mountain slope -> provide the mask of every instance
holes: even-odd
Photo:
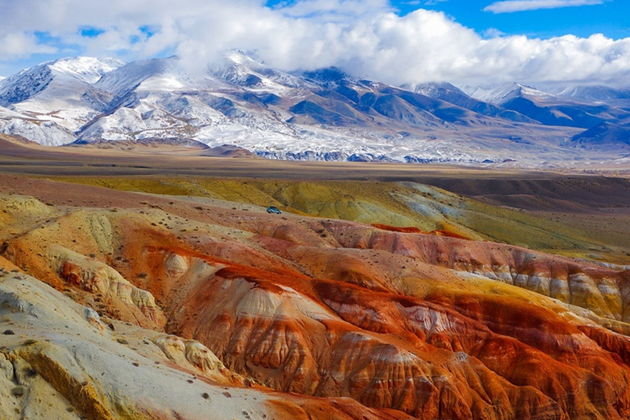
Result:
[[[630,95],[627,90],[621,90],[600,86],[571,86],[567,87],[549,86],[540,89],[519,84],[511,84],[488,89],[470,88],[468,90],[472,96],[485,99],[503,108],[518,112],[534,120],[546,125],[553,125],[584,128],[589,129],[605,122],[613,124],[630,116]]]
[[[571,98],[574,100],[590,102],[604,102],[610,105],[629,106],[630,104],[630,89],[617,89],[606,86],[598,85],[580,85],[576,86],[570,86],[555,90],[556,95],[567,98]]]
[[[487,116],[498,117],[514,121],[527,122],[535,122],[530,118],[517,112],[499,107],[490,103],[481,101],[470,96],[460,89],[449,83],[426,83],[428,84],[419,85],[414,88],[416,92],[451,103]]]
[[[93,85],[105,74],[123,63],[112,59],[99,59],[88,57],[79,57],[71,59],[61,59],[27,69],[0,82],[0,105],[11,109],[31,119],[57,126],[68,131],[67,140],[59,136],[52,136],[59,140],[43,141],[44,144],[68,143],[75,136],[71,133],[79,130],[82,125],[103,111],[105,106],[111,99],[111,95],[107,92],[97,88]],[[38,137],[31,135],[27,129],[16,128],[3,130],[8,134],[19,134],[37,141]]]
[[[574,144],[585,147],[601,149],[606,148],[610,148],[617,151],[620,147],[624,147],[630,150],[630,124],[622,125],[617,125],[603,122],[571,138],[571,140]]]

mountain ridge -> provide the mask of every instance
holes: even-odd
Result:
[[[334,160],[388,160],[408,162],[500,163],[511,162],[520,166],[536,166],[544,154],[546,164],[557,165],[588,160],[613,160],[628,148],[624,130],[614,130],[603,145],[591,134],[593,128],[605,123],[614,127],[630,116],[630,96],[626,90],[577,86],[547,91],[520,84],[512,84],[493,91],[456,86],[445,82],[398,87],[375,81],[356,79],[335,67],[293,74],[272,68],[241,52],[231,52],[218,64],[203,71],[190,71],[177,57],[157,58],[124,63],[115,60],[84,57],[62,59],[32,67],[0,81],[0,133],[23,136],[44,145],[60,145],[75,142],[134,140],[146,138],[191,138],[213,147],[229,143],[267,158]],[[612,98],[610,106],[593,98]],[[589,147],[590,140],[599,147]]]

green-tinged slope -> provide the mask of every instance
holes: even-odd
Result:
[[[526,211],[487,204],[434,187],[411,182],[401,183],[346,181],[311,181],[193,178],[121,177],[83,177],[79,178],[59,177],[63,181],[94,185],[120,190],[172,195],[184,195],[224,200],[261,206],[275,205],[285,211],[311,216],[351,220],[365,223],[380,224],[402,227],[415,227],[424,231],[442,230],[473,239],[502,242],[555,253],[627,264],[630,260],[626,250],[606,241],[595,240],[581,230],[573,228],[567,224]]]

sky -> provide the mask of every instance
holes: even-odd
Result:
[[[630,74],[630,0],[251,0],[108,0],[0,0],[0,75],[8,76],[26,67],[57,58],[81,55],[117,57],[125,61],[177,55],[188,71],[200,71],[219,59],[226,50],[238,49],[250,52],[269,65],[288,71],[309,70],[336,65],[354,76],[398,84],[411,84],[432,81],[445,81],[467,84],[512,81],[535,83],[598,83],[627,86]]]
[[[391,3],[402,13],[408,13],[420,7],[432,10],[443,11],[463,25],[474,29],[481,34],[495,30],[505,34],[514,35],[522,34],[532,37],[546,38],[571,34],[582,37],[587,37],[596,33],[602,33],[607,36],[616,39],[630,36],[630,2],[626,0],[604,1],[550,1],[504,2],[503,8],[511,8],[512,12],[494,13],[490,10],[483,10],[492,4],[502,3],[483,0],[419,1],[405,0]],[[522,3],[521,8],[527,7],[532,9],[519,11],[516,3]],[[572,3],[582,6],[567,6]],[[550,8],[540,7],[545,5]]]

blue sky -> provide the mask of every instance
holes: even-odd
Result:
[[[600,4],[575,7],[566,7],[551,9],[543,9],[496,14],[483,9],[493,2],[486,0],[449,0],[430,2],[415,6],[416,1],[402,1],[393,1],[392,5],[403,13],[408,13],[420,7],[429,9],[442,11],[453,17],[459,23],[483,33],[489,29],[495,29],[510,35],[522,34],[532,37],[540,37],[545,38],[570,34],[583,37],[596,33],[602,33],[611,38],[622,38],[630,36],[630,0],[614,0],[606,1]]]
[[[107,0],[55,0],[49,8],[41,8],[42,0],[0,0],[0,75],[9,75],[29,66],[56,58],[80,55],[117,57],[125,61],[177,54],[189,66],[201,69],[216,60],[225,51],[238,49],[255,52],[258,58],[270,65],[288,71],[337,66],[356,76],[397,84],[437,81],[475,83],[491,80],[530,82],[575,82],[621,84],[630,79],[630,0],[390,0]]]
[[[611,38],[622,38],[630,36],[630,0],[607,0],[599,4],[574,7],[560,7],[552,9],[544,9],[496,14],[483,9],[494,2],[490,0],[394,0],[389,3],[402,15],[412,12],[420,8],[445,12],[460,24],[474,29],[482,34],[489,30],[496,30],[509,35],[523,34],[532,37],[539,37],[546,38],[568,34],[585,37],[595,33],[602,33]],[[293,2],[284,0],[271,0],[266,3],[271,6],[281,4],[289,4]]]

